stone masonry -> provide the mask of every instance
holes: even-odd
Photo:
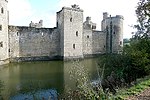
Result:
[[[83,10],[77,5],[73,5],[70,7],[64,7],[58,12],[57,13],[56,19],[57,26],[53,28],[42,28],[43,22],[44,21],[40,20],[39,23],[35,23],[31,22],[28,26],[12,26],[8,25],[8,17],[7,4],[7,0],[1,0],[0,3],[0,52],[1,50],[0,57],[0,63],[2,64],[7,61],[12,62],[40,60],[48,60],[61,59],[65,60],[68,59],[81,58],[107,53],[119,53],[122,51],[123,41],[123,18],[121,15],[117,15],[113,17],[109,16],[108,17],[108,13],[103,13],[102,27],[102,31],[100,31],[96,30],[96,23],[91,22],[91,17],[87,17],[85,22],[83,22]]]
[[[9,43],[8,40],[9,42],[8,37],[8,14],[7,5],[8,1],[6,0],[0,0],[0,64],[3,64],[8,63],[9,59],[8,60],[9,56]]]

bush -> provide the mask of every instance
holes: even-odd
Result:
[[[113,70],[116,74],[118,79],[124,79],[127,84],[131,84],[131,82],[137,80],[135,79],[140,78],[150,74],[150,40],[144,39],[140,39],[142,40],[132,40],[130,44],[131,45],[125,45],[123,49],[123,53],[121,54],[107,54],[100,57],[99,64],[100,68],[102,68],[101,65],[102,67],[105,63],[105,79]]]

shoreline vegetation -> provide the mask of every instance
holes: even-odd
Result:
[[[123,88],[117,91],[116,95],[116,99],[119,100],[128,100],[130,96],[131,97],[134,96],[138,96],[140,93],[149,88],[150,88],[150,75],[148,76],[147,76],[143,78],[137,79],[135,84],[134,82],[134,85],[128,88]]]
[[[139,77],[141,78],[135,77],[134,81],[133,79],[125,82],[125,80],[121,78],[123,78],[123,71],[119,69],[120,70],[113,70],[117,67],[106,69],[109,68],[105,66],[108,64],[103,65],[102,69],[101,66],[99,69],[100,64],[98,64],[97,74],[98,74],[99,79],[93,83],[91,81],[88,74],[87,68],[78,62],[80,61],[74,61],[72,62],[73,66],[69,73],[72,80],[74,80],[76,83],[76,88],[77,89],[73,90],[70,89],[60,96],[61,99],[65,99],[80,100],[80,99],[85,100],[127,100],[128,97],[137,95],[149,87],[150,87],[150,74],[149,76]],[[114,56],[118,59],[118,55],[112,55],[110,56],[109,54],[110,59],[114,58]],[[77,79],[73,77],[75,77],[80,77]],[[120,61],[121,59],[119,60],[115,60],[116,61]],[[108,55],[104,55],[104,56],[108,56]],[[107,57],[103,57],[105,58]],[[114,59],[112,60],[114,61]],[[121,75],[122,73],[122,77]],[[120,80],[121,79],[123,80]]]

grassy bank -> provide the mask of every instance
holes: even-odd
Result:
[[[147,76],[144,78],[137,79],[136,84],[135,85],[130,87],[131,88],[124,88],[120,90],[119,89],[115,97],[116,100],[123,100],[129,97],[130,96],[137,95],[141,92],[148,88],[149,86],[150,88],[150,76]]]

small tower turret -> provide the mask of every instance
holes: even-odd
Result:
[[[105,12],[103,14],[103,19],[104,19],[108,18],[108,14],[109,13]]]

